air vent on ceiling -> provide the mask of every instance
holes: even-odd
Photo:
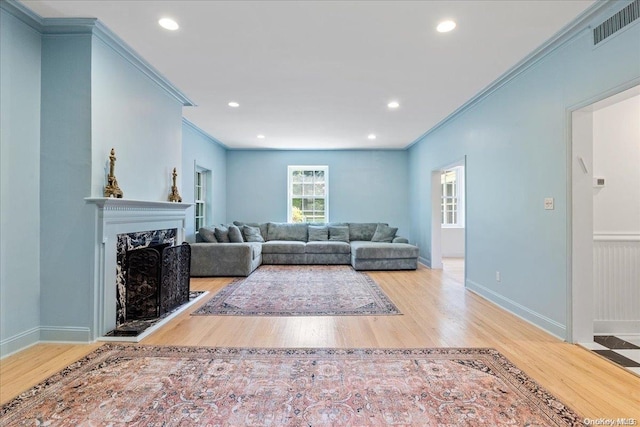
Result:
[[[634,0],[634,1],[602,23],[593,29],[594,45],[596,45],[616,32],[640,17],[640,0]]]

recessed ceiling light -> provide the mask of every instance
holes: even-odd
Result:
[[[168,30],[173,31],[174,31],[180,28],[177,22],[170,18],[163,18],[158,21],[158,22],[160,26]]]
[[[261,139],[265,139],[265,135],[261,134],[260,134],[256,136],[258,137],[256,138]]]
[[[456,28],[456,24],[455,22],[450,20],[446,20],[439,23],[437,27],[437,31],[442,33],[451,31]]]
[[[368,137],[368,139],[372,140],[376,139],[376,135],[374,134],[369,134]]]
[[[397,101],[393,101],[388,103],[388,108],[395,109],[399,107],[399,103]]]
[[[237,102],[231,101],[233,102],[229,102],[228,105],[229,106],[233,108],[236,108],[240,106],[241,105]]]

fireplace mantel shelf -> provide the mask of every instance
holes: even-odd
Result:
[[[84,199],[88,203],[95,204],[99,209],[108,210],[177,210],[175,211],[185,210],[194,205],[191,203],[182,203],[163,201],[150,201],[130,199],[112,198],[99,197],[95,198],[88,197]]]

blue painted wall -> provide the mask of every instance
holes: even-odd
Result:
[[[0,112],[0,186],[0,237],[0,357],[38,341],[40,320],[40,169],[40,88],[41,40],[38,32],[5,10],[0,8]]]
[[[466,177],[467,283],[468,287],[558,336],[566,337],[569,251],[568,242],[568,193],[570,189],[568,178],[569,110],[573,106],[640,77],[640,26],[637,22],[594,48],[591,32],[588,28],[470,108],[454,117],[409,149],[409,172],[410,180],[412,237],[423,247],[422,257],[430,258],[431,216],[430,171],[467,155]],[[555,197],[555,210],[543,210],[544,197]],[[502,281],[496,282],[496,271],[501,271]]]
[[[287,221],[287,165],[329,165],[329,220],[351,222],[385,222],[399,228],[398,233],[405,236],[409,235],[408,151],[276,151],[232,150],[227,153],[227,221]]]
[[[209,224],[218,224],[226,222],[227,177],[227,167],[226,162],[227,150],[188,121],[183,121],[182,134],[182,168],[183,174],[181,194],[185,203],[194,203],[194,185],[195,165],[210,171],[211,184],[207,189],[207,219]],[[194,207],[187,210],[186,233],[186,239],[191,242],[195,241],[194,218]]]
[[[84,198],[91,194],[91,64],[92,35],[88,34],[60,35],[42,36],[42,105],[41,114],[42,132],[40,156],[41,164],[40,202],[41,206],[41,322],[42,328],[41,339],[74,340],[89,340],[93,305],[92,285],[93,279],[93,246],[91,237],[94,233],[94,225],[91,207],[86,205]]]
[[[173,167],[177,168],[177,186],[181,189],[181,181],[184,175],[181,170],[182,160],[182,104],[163,90],[159,90],[158,85],[95,34],[92,39],[91,64],[91,159],[92,171],[90,196],[102,197],[108,171],[108,159],[111,148],[115,148],[117,160],[115,174],[126,198],[136,200],[167,201],[171,188]]]

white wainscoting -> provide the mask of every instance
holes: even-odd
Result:
[[[595,307],[594,332],[598,334],[608,334],[635,333],[640,334],[640,233],[612,234],[598,234],[594,235],[594,256],[593,260],[594,276],[594,303]]]

